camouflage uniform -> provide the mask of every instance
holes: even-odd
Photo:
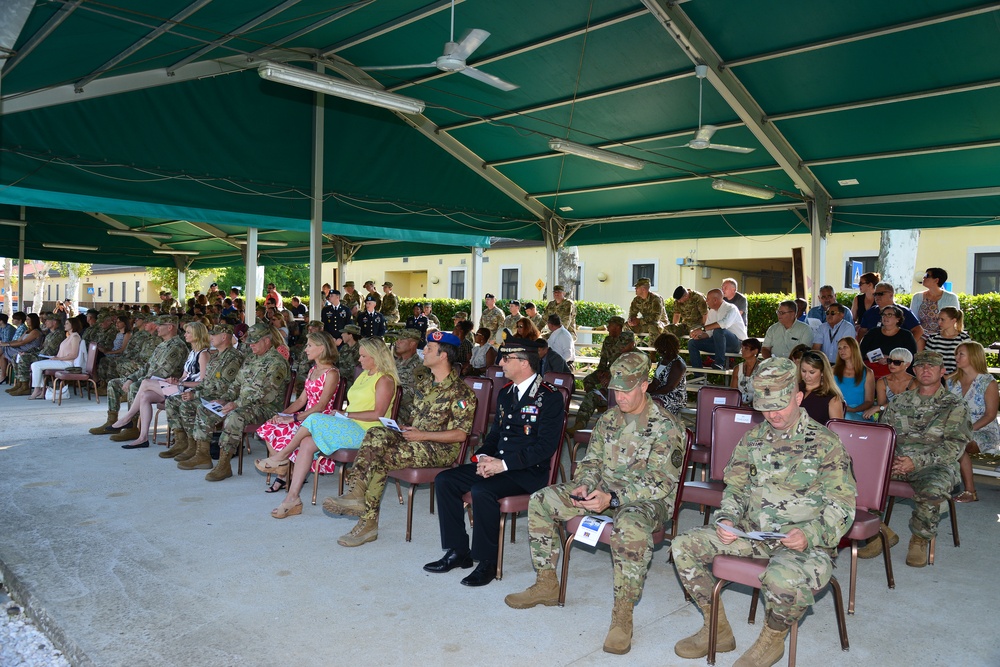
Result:
[[[147,344],[151,340],[155,341],[160,339],[154,336],[150,338],[151,334],[142,329],[138,329],[133,332],[121,355],[112,357],[102,355],[98,367],[98,383],[106,385],[117,377],[130,374],[140,368],[148,356],[143,354]]]
[[[65,330],[61,327],[53,331],[49,331],[45,336],[40,348],[34,352],[24,352],[20,353],[20,361],[16,363],[14,374],[14,380],[25,382],[30,382],[31,376],[31,364],[40,359],[40,355],[54,356],[58,354],[58,348],[66,337]]]
[[[935,538],[940,519],[939,504],[947,499],[959,478],[958,461],[972,437],[967,405],[963,399],[941,387],[931,396],[923,397],[915,389],[893,397],[879,421],[893,427],[897,434],[895,457],[908,457],[914,462],[914,472],[892,477],[909,482],[914,488],[914,510],[909,523],[912,534],[925,539]]]
[[[346,380],[348,388],[353,384],[355,370],[359,363],[359,344],[356,342],[353,346],[349,346],[345,343],[339,347],[339,354],[338,367],[342,378]]]
[[[473,349],[473,342],[468,338],[464,338],[458,348],[456,359],[456,363],[466,364],[470,362]]]
[[[508,329],[512,332],[516,334],[516,328],[517,322],[525,316],[520,313],[516,315],[509,315],[505,318],[503,322],[502,327]]]
[[[630,327],[635,334],[649,334],[654,336],[665,331],[668,325],[668,321],[662,296],[651,291],[645,299],[636,295],[630,305],[628,319],[636,318],[640,316],[638,325]]]
[[[399,311],[399,303],[398,298],[394,293],[390,292],[383,295],[378,311],[382,314],[386,324],[390,324],[398,322],[400,318]]]
[[[498,307],[494,305],[494,307],[483,312],[481,316],[478,328],[487,328],[491,331],[490,340],[494,338],[499,330],[504,325],[505,317],[503,311]]]
[[[296,395],[300,395],[304,388],[304,384],[313,364],[308,358],[305,352],[305,345],[303,341],[303,345],[297,345],[290,350],[290,362],[291,370],[296,373],[295,388]]]
[[[429,325],[433,325],[435,327],[440,330],[441,328],[441,324],[439,319],[434,313],[425,314],[425,316],[428,319]]]
[[[124,397],[123,385],[127,380],[132,382],[128,392],[127,401],[132,404],[136,396],[142,380],[155,376],[164,378],[173,377],[181,377],[183,373],[183,367],[189,353],[189,348],[181,336],[176,335],[167,340],[157,337],[151,339],[160,342],[148,357],[148,361],[130,374],[114,379],[108,383],[108,407],[110,411],[117,412]]]
[[[344,291],[341,296],[341,304],[347,308],[349,313],[355,305],[361,308],[361,295],[356,291],[349,293]]]
[[[236,453],[246,425],[263,423],[281,409],[290,372],[288,362],[272,347],[263,355],[250,354],[241,367],[234,381],[224,387],[222,393],[213,395],[203,392],[206,400],[213,399],[222,404],[234,402],[237,407],[225,416],[217,415],[199,404],[196,409],[193,433],[195,441],[208,441],[218,424],[224,420],[223,428],[219,442],[220,449],[231,454]]]
[[[712,574],[712,559],[719,554],[770,559],[770,563],[760,581],[768,615],[789,626],[796,622],[814,602],[814,592],[823,588],[832,576],[832,556],[854,519],[856,489],[850,458],[837,436],[813,420],[800,407],[797,421],[783,432],[765,422],[750,429],[737,446],[724,474],[725,490],[715,521],[727,519],[744,532],[761,530],[787,533],[792,528],[800,529],[808,541],[803,552],[792,550],[773,540],[761,541],[740,538],[727,545],[721,542],[714,526],[699,527],[682,534],[673,541],[672,552],[681,582],[702,609],[708,609],[715,580]]]
[[[693,327],[699,327],[703,325],[708,312],[708,306],[705,296],[694,290],[689,290],[689,297],[682,303],[675,302],[674,313],[680,315],[680,322],[676,324],[671,324],[666,327],[667,331],[679,337],[688,335]]]
[[[411,424],[413,417],[414,401],[418,378],[429,374],[429,370],[424,366],[419,355],[415,353],[406,360],[396,359],[396,367],[402,391],[398,416],[398,422],[405,424]]]
[[[600,374],[609,372],[611,366],[623,353],[627,348],[634,347],[635,341],[635,334],[630,331],[623,331],[618,337],[606,336],[602,344],[600,360],[596,370],[583,378],[585,394],[580,403],[576,418],[577,423],[586,424],[598,408],[604,408],[608,406],[607,400],[600,390],[608,388],[607,382],[601,382]]]
[[[531,557],[535,570],[555,569],[558,560],[560,540],[556,524],[591,512],[573,506],[569,494],[579,486],[616,493],[621,504],[617,510],[608,508],[607,513],[615,519],[610,539],[614,574],[614,597],[634,603],[639,600],[652,556],[653,546],[652,533],[662,527],[672,513],[685,447],[684,430],[667,410],[647,397],[645,409],[641,414],[625,416],[617,407],[603,415],[594,429],[586,456],[579,466],[572,482],[551,486],[535,493],[529,502],[528,519]]]
[[[359,481],[366,482],[365,507],[362,519],[377,520],[388,471],[409,467],[445,467],[453,463],[458,454],[461,442],[445,443],[425,441],[408,442],[400,434],[383,427],[375,427],[368,430],[362,442],[349,477],[353,488]],[[471,433],[476,407],[475,394],[453,370],[442,383],[434,383],[432,374],[428,373],[418,378],[414,408],[413,428],[429,432],[440,432],[457,429]]]
[[[544,314],[538,313],[536,309],[537,314],[533,317],[528,318],[533,322],[540,332],[545,332],[548,330],[546,325],[547,319]]]
[[[379,312],[381,306],[382,300],[382,296],[375,292],[367,292],[366,288],[366,293],[360,297],[359,306],[361,312],[364,312],[364,303],[368,296],[374,297],[376,304],[375,311]]]
[[[244,360],[242,353],[234,346],[223,351],[213,353],[206,368],[202,382],[196,387],[190,389],[193,395],[192,400],[184,401],[179,393],[167,398],[165,404],[169,424],[172,429],[179,429],[192,433],[197,411],[202,396],[218,396],[234,383]]]
[[[542,322],[547,322],[549,316],[553,314],[559,315],[563,327],[567,329],[575,341],[576,339],[576,324],[575,319],[576,315],[575,302],[570,299],[566,298],[558,305],[555,300],[550,301],[546,306],[542,318]],[[536,323],[542,332],[547,331],[542,325]]]

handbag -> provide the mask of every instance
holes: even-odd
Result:
[[[60,390],[61,398],[64,399],[68,398],[70,395],[70,390],[69,386],[64,384]],[[51,401],[55,396],[54,391],[52,387],[48,387],[45,391],[45,400]]]

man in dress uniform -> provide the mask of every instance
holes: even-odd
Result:
[[[563,285],[555,285],[553,288],[553,300],[547,303],[544,313],[546,320],[551,314],[558,314],[563,325],[571,335],[574,341],[576,340],[576,324],[575,319],[576,313],[575,304],[572,300],[565,298],[565,291]]]
[[[636,334],[649,334],[654,337],[666,329],[668,322],[664,305],[663,298],[658,294],[650,290],[650,279],[641,277],[634,285],[636,295],[630,304],[628,322],[630,329]]]
[[[503,325],[505,316],[502,310],[496,306],[495,296],[491,293],[487,293],[484,298],[486,307],[480,319],[479,328],[488,328],[490,332],[489,342],[495,342],[497,333]]]
[[[354,306],[360,307],[361,299],[360,294],[356,291],[354,281],[348,281],[343,284],[344,290],[341,300],[342,303],[347,309],[349,313]]]
[[[477,559],[480,564],[461,583],[468,586],[485,586],[495,578],[500,515],[498,499],[512,495],[532,493],[545,486],[549,478],[551,457],[558,449],[565,419],[564,399],[558,389],[542,380],[538,373],[538,358],[536,342],[508,337],[500,351],[502,358],[500,364],[509,383],[499,391],[496,415],[491,429],[476,455],[476,462],[447,470],[437,475],[435,482],[442,546],[447,551],[443,558],[423,566],[427,572],[444,573],[457,567],[470,568]],[[472,547],[470,551],[462,497],[467,491],[472,494],[473,528]]]
[[[365,310],[358,315],[358,326],[361,332],[361,337],[380,337],[384,335],[386,331],[386,323],[382,314],[376,311],[378,303],[374,295],[369,294],[365,299]]]
[[[476,396],[452,369],[459,342],[455,335],[445,332],[435,331],[427,336],[423,362],[425,372],[417,375],[412,426],[403,425],[403,434],[383,427],[375,427],[367,431],[349,476],[350,492],[337,498],[324,499],[323,509],[331,513],[361,517],[358,524],[337,542],[343,546],[354,547],[377,539],[379,509],[386,483],[388,471],[411,467],[446,467],[454,461],[461,445],[471,431],[476,407]],[[401,418],[400,424],[411,423]]]
[[[559,557],[560,538],[557,525],[575,516],[609,514],[614,520],[611,542],[615,600],[611,626],[604,645],[604,651],[617,654],[628,653],[631,644],[633,608],[640,598],[653,552],[653,532],[662,528],[672,513],[686,442],[684,429],[670,412],[647,396],[650,362],[648,355],[634,351],[623,354],[611,365],[609,389],[616,392],[617,406],[600,418],[593,432],[586,456],[577,469],[572,482],[550,486],[534,494],[529,504],[528,517],[531,558],[537,574],[536,583],[523,592],[506,596],[505,601],[509,607],[523,609],[542,604],[549,606],[558,604],[559,588],[555,570]]]
[[[330,290],[327,295],[326,302],[321,312],[321,319],[323,323],[324,330],[332,336],[339,346],[341,341],[341,337],[340,333],[344,327],[352,323],[350,309],[341,302],[341,294],[339,290]]]
[[[697,527],[675,538],[671,548],[680,580],[706,617],[702,629],[674,645],[677,656],[692,659],[707,656],[711,594],[716,581],[711,570],[715,555],[731,555],[769,559],[769,564],[761,579],[761,596],[765,602],[766,619],[756,643],[736,661],[734,667],[770,667],[784,655],[784,640],[792,624],[796,624],[814,602],[814,592],[824,588],[832,575],[832,555],[854,520],[856,487],[850,457],[836,435],[810,418],[800,404],[804,394],[799,390],[795,363],[784,357],[762,361],[753,381],[753,408],[763,412],[766,422],[751,428],[738,443],[724,474],[725,489],[715,526]],[[736,642],[720,602],[718,617],[717,651],[735,651]],[[752,540],[725,530],[732,526],[744,532],[763,531],[785,534],[781,539]]]
[[[421,303],[416,303],[413,309],[413,315],[407,318],[405,325],[406,329],[412,329],[417,330],[420,334],[418,347],[422,347],[424,342],[429,324],[429,319],[424,315]]]
[[[398,297],[392,292],[393,286],[393,282],[385,281],[382,286],[384,294],[380,305],[379,310],[385,320],[386,324],[390,324],[398,322],[400,318]]]

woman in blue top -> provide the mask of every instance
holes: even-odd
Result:
[[[843,396],[845,404],[845,419],[865,422],[864,412],[873,405],[875,393],[874,375],[863,363],[860,349],[857,342],[854,338],[844,338],[838,344],[838,356],[833,372],[837,385]]]

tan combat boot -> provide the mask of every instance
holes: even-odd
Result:
[[[105,429],[117,421],[118,417],[118,412],[116,411],[108,410],[106,422],[97,427],[89,429],[89,434],[100,435],[107,435],[108,433]]]
[[[21,396],[30,395],[32,392],[29,382],[25,381],[20,384],[19,388],[16,389],[9,394],[12,396]]]
[[[523,609],[531,608],[540,604],[548,606],[557,605],[559,600],[559,584],[554,569],[543,569],[537,571],[536,582],[521,593],[510,594],[505,597],[505,602],[510,608]]]
[[[631,642],[633,631],[633,615],[634,603],[628,600],[616,599],[612,614],[612,622],[603,646],[604,652],[620,655],[628,653],[631,647]]]
[[[187,461],[196,456],[197,450],[197,443],[194,437],[185,431],[184,434],[186,446],[186,449],[173,458],[176,463]]]
[[[909,543],[907,555],[905,562],[907,566],[916,567],[923,567],[927,565],[928,561],[928,540],[913,534]]]
[[[205,477],[206,481],[212,481],[210,482],[220,481],[233,476],[231,465],[232,452],[224,449],[221,449],[219,459],[215,467]]]
[[[360,519],[351,531],[338,539],[338,544],[345,547],[355,547],[360,546],[368,542],[375,541],[378,537],[378,517],[373,520]]]
[[[702,628],[695,634],[677,642],[674,649],[676,654],[680,657],[690,659],[702,658],[708,655],[709,634],[710,626],[710,606],[699,606],[704,614],[704,620]],[[718,629],[716,647],[718,653],[735,651],[736,645],[734,636],[721,601],[718,604]]]
[[[134,440],[139,437],[140,431],[137,426],[137,422],[138,416],[131,421],[127,427],[122,429],[110,437],[110,441],[121,442],[126,442]]]
[[[733,667],[770,667],[779,661],[784,654],[785,646],[784,641],[790,629],[786,626],[779,630],[772,628],[769,622],[764,624],[761,633],[755,643],[735,662]]]
[[[194,455],[186,460],[177,463],[178,468],[184,470],[207,469],[212,469],[213,465],[210,453],[210,442],[206,440],[195,442],[196,451]]]
[[[12,386],[5,390],[5,393],[12,394],[20,389],[25,383],[19,380],[15,380]]]
[[[338,497],[329,497],[325,498],[322,504],[323,509],[330,513],[351,516],[361,516],[365,507],[365,496],[367,488],[367,484],[358,479],[352,486],[348,493]]]
[[[185,452],[189,445],[187,435],[182,429],[173,429],[174,439],[174,443],[171,447],[164,451],[159,453],[158,456],[165,459],[170,458],[174,458]]]
[[[864,559],[874,558],[882,553],[882,546],[881,539],[876,536],[869,541],[865,546],[858,549],[858,557]],[[882,527],[886,532],[888,541],[890,548],[899,543],[899,536],[890,528],[886,524],[882,523]]]

